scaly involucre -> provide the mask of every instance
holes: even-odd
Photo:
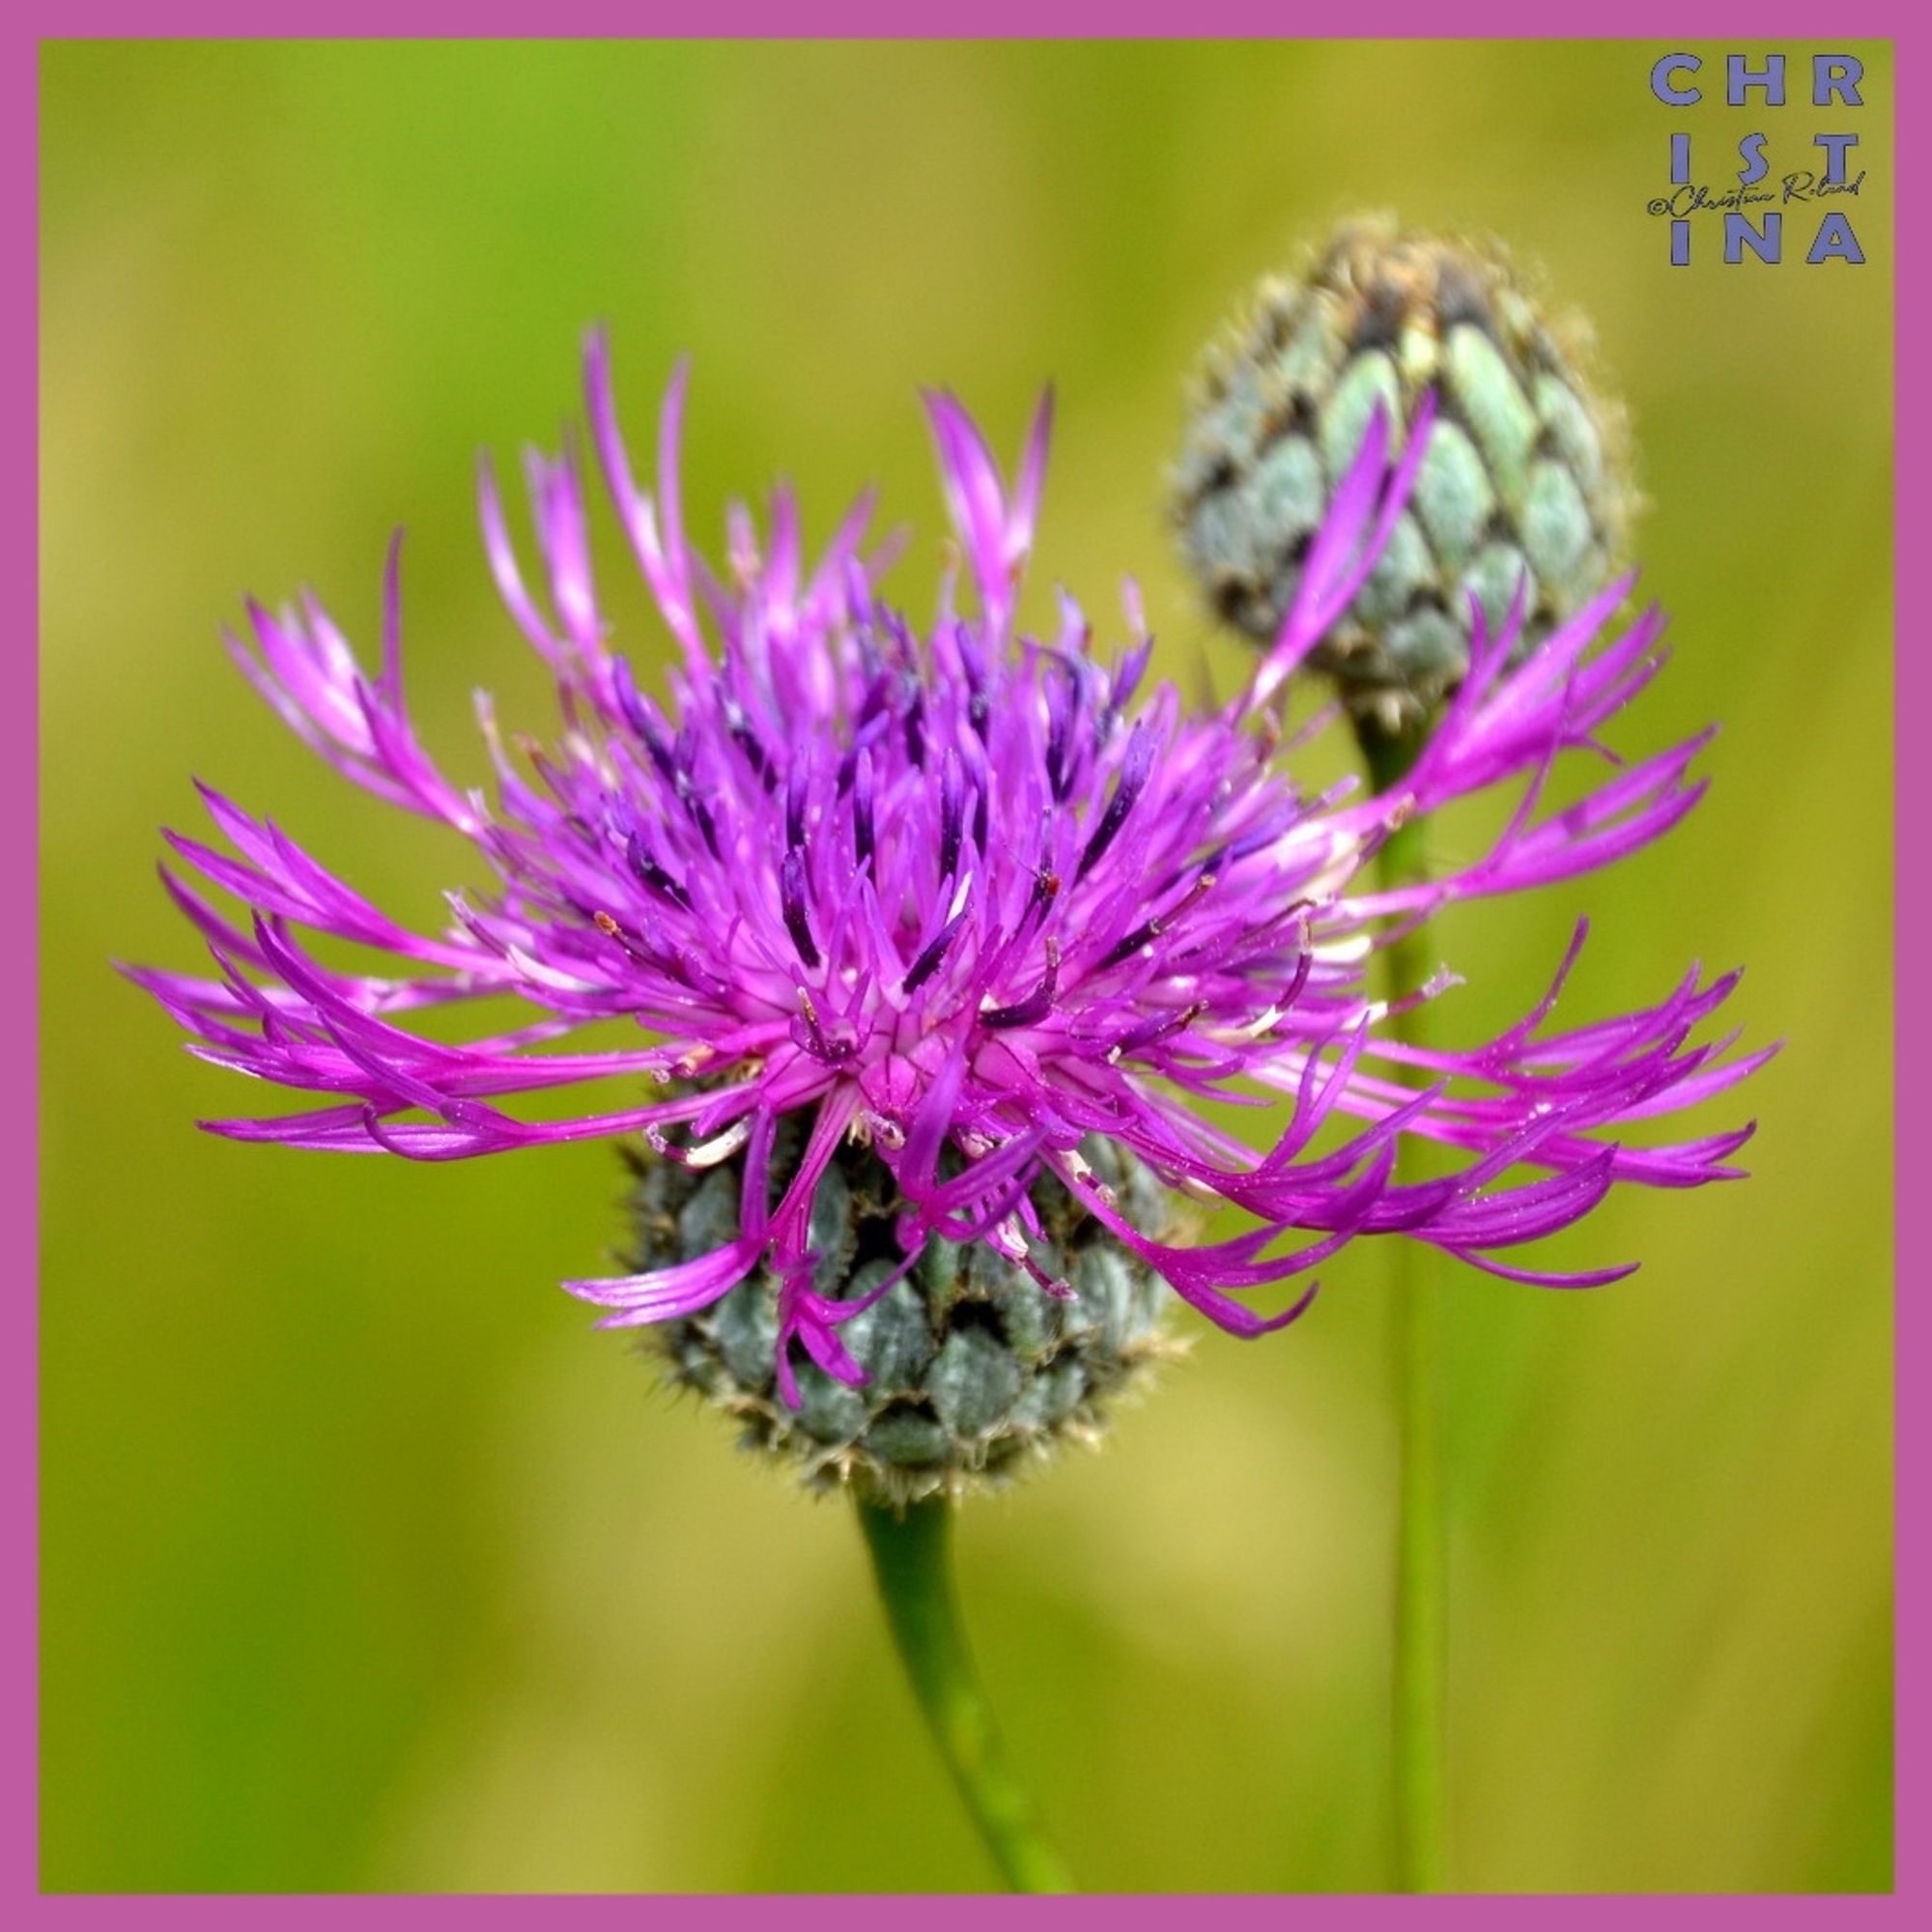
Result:
[[[597,1137],[643,1135],[668,1157],[742,1168],[739,1237],[698,1258],[634,1277],[567,1283],[622,1326],[691,1313],[763,1265],[781,1283],[779,1375],[790,1393],[793,1340],[834,1377],[860,1378],[838,1329],[862,1304],[813,1293],[807,1228],[815,1183],[848,1139],[869,1140],[896,1180],[907,1258],[929,1236],[982,1241],[1041,1278],[1030,1188],[1048,1172],[1213,1322],[1245,1337],[1293,1321],[1313,1290],[1267,1314],[1248,1302],[1365,1235],[1401,1234],[1517,1279],[1584,1286],[1627,1271],[1538,1274],[1493,1258],[1578,1220],[1619,1180],[1681,1187],[1722,1177],[1748,1129],[1641,1146],[1624,1135],[1730,1088],[1759,1062],[1692,1037],[1735,983],[1693,970],[1659,1002],[1570,1031],[1548,1022],[1584,930],[1521,1023],[1467,1052],[1403,1045],[1363,982],[1373,950],[1448,904],[1571,878],[1644,846],[1684,817],[1703,789],[1688,773],[1702,737],[1609,773],[1560,810],[1543,807],[1547,780],[1655,674],[1658,612],[1608,635],[1630,582],[1611,586],[1512,670],[1517,622],[1478,639],[1470,670],[1405,781],[1377,797],[1348,783],[1310,797],[1280,767],[1275,695],[1350,604],[1403,510],[1429,438],[1426,414],[1396,462],[1378,416],[1312,548],[1278,641],[1226,708],[1191,711],[1167,683],[1144,692],[1151,646],[1128,592],[1130,642],[1102,662],[1081,611],[1063,596],[1051,637],[1018,632],[1014,611],[1041,489],[1051,407],[1043,400],[1010,485],[952,397],[925,398],[971,599],[919,633],[878,598],[863,501],[808,572],[792,497],[776,494],[762,549],[745,511],[732,510],[725,575],[714,574],[686,539],[676,471],[686,371],[676,372],[663,411],[656,498],[638,489],[617,427],[603,336],[587,344],[588,414],[602,477],[677,651],[662,700],[640,690],[598,609],[577,457],[527,462],[545,598],[526,579],[487,469],[481,511],[491,569],[515,621],[554,672],[563,725],[554,748],[511,759],[481,698],[496,796],[450,781],[421,748],[402,694],[397,552],[387,560],[381,669],[371,676],[314,599],[275,615],[255,605],[235,660],[286,723],[340,773],[385,802],[442,822],[476,848],[497,882],[432,936],[397,924],[275,826],[201,788],[229,852],[170,833],[178,857],[248,908],[244,926],[164,867],[168,890],[210,945],[219,978],[135,971],[211,1061],[327,1100],[316,1111],[206,1123],[234,1139],[440,1161]],[[1521,802],[1478,860],[1404,890],[1354,890],[1361,867],[1402,821],[1517,781]],[[1253,1226],[1209,1245],[1174,1246],[1130,1224],[1077,1152],[1085,1136],[1108,1136],[1192,1196],[1235,1204]],[[460,1045],[424,1037],[408,1023],[432,1009],[508,994],[533,1009],[529,1024]],[[501,1101],[616,1077],[646,1103],[529,1122]],[[394,977],[355,974],[318,960],[303,932],[382,950]],[[1415,1136],[1450,1150],[1437,1179],[1396,1180],[1398,1146]],[[555,1042],[611,1018],[635,1022],[639,1044],[570,1053]],[[1262,1105],[1259,1155],[1208,1117],[1222,1100]],[[803,1152],[775,1201],[773,1145],[785,1116],[800,1118]]]

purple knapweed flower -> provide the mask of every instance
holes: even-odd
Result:
[[[1429,435],[1426,411],[1396,462],[1379,413],[1311,546],[1278,639],[1232,703],[1197,712],[1148,674],[1151,646],[1129,590],[1127,646],[1106,659],[1071,601],[1039,638],[1015,622],[1045,467],[1050,407],[1042,401],[1010,484],[953,398],[926,398],[969,597],[919,633],[878,597],[863,502],[808,570],[792,497],[777,493],[764,545],[734,508],[724,571],[713,572],[687,540],[676,479],[685,370],[664,406],[655,499],[632,479],[600,333],[587,346],[588,416],[603,479],[677,652],[661,696],[641,690],[598,609],[577,456],[528,461],[545,598],[530,587],[486,469],[481,513],[491,569],[515,621],[554,671],[562,720],[553,747],[513,758],[480,698],[496,795],[448,779],[415,737],[402,691],[397,551],[388,555],[381,666],[371,674],[313,598],[276,615],[255,605],[235,660],[282,719],[346,778],[469,841],[496,880],[487,894],[451,893],[447,926],[419,933],[378,909],[273,823],[200,788],[228,850],[169,833],[177,857],[247,909],[240,922],[164,867],[167,889],[209,944],[215,977],[134,971],[212,1062],[323,1099],[314,1111],[204,1123],[237,1140],[439,1161],[614,1136],[687,1170],[724,1169],[732,1197],[714,1244],[622,1278],[568,1282],[614,1326],[691,1320],[753,1276],[773,1286],[766,1351],[781,1401],[796,1406],[805,1359],[839,1385],[866,1379],[844,1334],[936,1243],[977,1245],[1064,1297],[1037,1202],[1053,1186],[1218,1326],[1247,1337],[1292,1322],[1313,1294],[1265,1296],[1364,1235],[1404,1235],[1514,1280],[1588,1285],[1628,1270],[1554,1275],[1500,1257],[1582,1218],[1618,1180],[1675,1188],[1720,1178],[1750,1129],[1645,1142],[1649,1127],[1733,1086],[1759,1062],[1692,1037],[1736,982],[1692,971],[1656,1002],[1567,1030],[1550,1018],[1584,928],[1519,1025],[1463,1051],[1404,1044],[1364,984],[1374,949],[1447,905],[1570,878],[1649,844],[1692,808],[1699,737],[1605,775],[1576,802],[1546,810],[1546,781],[1651,679],[1662,619],[1653,609],[1611,635],[1630,580],[1608,586],[1512,668],[1521,613],[1475,642],[1468,669],[1406,779],[1379,796],[1347,783],[1311,797],[1282,769],[1275,696],[1352,602],[1409,496]],[[1489,850],[1422,885],[1364,890],[1357,875],[1401,821],[1519,781],[1522,798]],[[853,1149],[883,1165],[898,1264],[862,1286],[825,1280],[813,1201]],[[1133,1209],[1128,1168],[1245,1216],[1246,1230],[1191,1246]],[[526,1003],[528,1024],[455,1045],[412,1028],[428,1010],[504,994]],[[503,1102],[619,1075],[639,1083],[637,1103],[531,1122]],[[396,961],[386,978],[325,965],[302,934],[373,946]],[[611,1018],[635,1022],[639,1043],[573,1053],[558,1042]],[[1397,1149],[1414,1139],[1447,1150],[1448,1172],[1398,1180]],[[1259,1153],[1216,1123],[1226,1100],[1258,1108]]]

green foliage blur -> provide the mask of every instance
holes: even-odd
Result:
[[[1635,416],[1647,588],[1672,611],[1677,655],[1614,733],[1634,753],[1719,718],[1714,789],[1685,826],[1615,873],[1453,919],[1435,942],[1467,981],[1441,1003],[1445,1037],[1515,1017],[1586,909],[1595,923],[1566,1017],[1662,995],[1692,958],[1749,965],[1732,1009],[1752,1041],[1788,1041],[1745,1099],[1763,1122],[1749,1183],[1691,1195],[1628,1194],[1564,1241],[1562,1260],[1641,1257],[1630,1282],[1569,1296],[1461,1274],[1453,1285],[1452,1427],[1456,1878],[1473,1889],[1885,1889],[1890,1875],[1890,78],[1886,49],[1865,58],[1854,213],[1869,265],[1722,267],[1708,215],[1687,270],[1645,208],[1690,128],[1703,179],[1729,185],[1744,132],[1770,131],[1777,167],[1836,122],[1791,106],[1674,113],[1650,99],[1647,45],[51,44],[43,55],[44,1884],[51,1889],[970,1890],[988,1881],[892,1661],[853,1524],[739,1455],[553,1283],[608,1267],[622,1185],[610,1149],[588,1146],[444,1167],[242,1149],[196,1133],[264,1096],[189,1057],[109,957],[189,966],[199,949],[153,875],[158,825],[195,826],[190,773],[216,781],[411,923],[468,872],[433,828],[329,777],[228,668],[216,627],[309,582],[372,648],[382,548],[406,522],[409,674],[425,735],[469,779],[485,772],[469,718],[484,684],[515,725],[548,728],[539,668],[494,602],[472,511],[472,455],[553,440],[576,405],[580,331],[608,319],[632,436],[643,443],[675,355],[696,354],[687,492],[695,528],[720,531],[726,494],[800,484],[815,539],[868,479],[918,534],[898,583],[916,611],[934,582],[940,509],[916,394],[952,386],[1011,450],[1039,384],[1059,384],[1061,415],[1037,563],[1119,637],[1117,583],[1139,578],[1162,639],[1159,667],[1191,690],[1236,674],[1180,577],[1161,515],[1181,384],[1197,347],[1258,272],[1341,213],[1493,230],[1591,318]],[[1387,1881],[1386,1623],[1393,1495],[1384,1255],[1372,1245],[1327,1269],[1317,1312],[1289,1335],[1247,1347],[1193,1324],[1199,1346],[1101,1452],[974,1508],[961,1526],[969,1615],[1018,1761],[1095,1889],[1378,1889]],[[647,682],[665,644],[608,527],[603,578]]]

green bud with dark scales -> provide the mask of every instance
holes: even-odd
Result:
[[[1521,582],[1528,612],[1519,650],[1525,653],[1619,573],[1634,504],[1624,413],[1589,382],[1587,331],[1573,318],[1553,319],[1501,249],[1361,220],[1342,227],[1298,273],[1264,279],[1239,318],[1206,355],[1195,381],[1183,447],[1174,474],[1173,507],[1186,559],[1216,612],[1264,646],[1276,637],[1332,490],[1356,452],[1378,399],[1387,406],[1400,440],[1426,390],[1436,391],[1437,416],[1411,504],[1347,616],[1310,660],[1333,680],[1360,723],[1411,737],[1467,670],[1473,592],[1492,626],[1501,624]]]
[[[1151,1365],[1179,1351],[1160,1326],[1169,1291],[1154,1272],[1120,1246],[1056,1179],[1037,1182],[1032,1197],[1044,1234],[1033,1258],[1070,1291],[1059,1297],[984,1245],[929,1240],[917,1263],[877,1302],[842,1324],[839,1338],[868,1378],[860,1387],[834,1379],[793,1348],[800,1402],[789,1407],[775,1383],[779,1283],[762,1269],[698,1314],[652,1328],[646,1344],[668,1359],[671,1380],[717,1404],[741,1422],[741,1442],[793,1464],[808,1486],[900,1504],[996,1485],[1061,1441],[1096,1439],[1110,1403]],[[845,1148],[820,1180],[810,1214],[816,1292],[842,1299],[862,1298],[903,1261],[894,1229],[899,1207],[889,1171],[867,1148]],[[636,1177],[631,1205],[640,1271],[704,1254],[736,1238],[743,1174],[737,1159],[699,1169],[647,1153],[629,1156]],[[1144,1166],[1110,1142],[1091,1139],[1082,1155],[1136,1225],[1157,1232],[1175,1220],[1174,1200]],[[781,1190],[796,1163],[799,1140],[786,1126],[774,1149],[773,1187]]]

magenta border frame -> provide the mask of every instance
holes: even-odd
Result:
[[[824,0],[807,9],[755,0],[622,6],[611,0],[554,0],[542,18],[546,38],[1324,38],[1344,24],[1352,38],[1621,39],[1664,51],[1691,41],[1819,46],[1822,35],[1895,43],[1895,344],[1932,287],[1919,197],[1932,191],[1914,111],[1932,26],[1903,0],[1871,0],[1839,18],[1797,0],[1719,5],[1630,0],[1550,34],[1548,9],[1522,0],[1465,0],[1453,11],[1418,0],[1358,0],[1342,20],[1272,0],[1199,0],[1164,7],[1138,0],[994,0],[921,11],[886,0]],[[17,1287],[0,1376],[0,1510],[9,1556],[0,1603],[8,1724],[0,1748],[0,1899],[14,1898],[14,1923],[64,1927],[327,1926],[354,1920],[360,1932],[427,1924],[520,1925],[561,1913],[580,1925],[619,1926],[639,1907],[633,1897],[43,1895],[38,1890],[36,1271],[38,949],[17,933],[0,952],[13,1102],[0,1119],[0,1221]],[[10,161],[0,198],[8,274],[0,322],[14,375],[0,390],[11,592],[26,637],[37,637],[38,241],[39,49],[43,39],[261,38],[267,25],[287,38],[521,38],[531,15],[499,0],[348,0],[296,7],[269,22],[261,6],[215,0],[145,8],[127,0],[76,0],[63,8],[27,0],[0,53],[0,127]],[[1556,1909],[1576,1927],[1621,1927],[1634,1909],[1664,1928],[1731,1919],[1757,1928],[1897,1922],[1902,1911],[1927,1912],[1926,1856],[1903,1821],[1931,1818],[1923,1735],[1932,1691],[1922,1636],[1931,1557],[1922,1532],[1932,1420],[1901,1400],[1896,1420],[1897,1839],[1894,1890],[1874,1896],[1564,1896]],[[1895,980],[1902,996],[1916,939],[1932,935],[1918,830],[1932,814],[1932,760],[1914,755],[1905,722],[1932,715],[1932,656],[1895,651]],[[644,1907],[658,1925],[762,1926],[775,1908],[791,1927],[896,1925],[915,1911],[923,1928],[979,1927],[979,1897],[649,1897]],[[1293,1910],[1301,1923],[1373,1928],[1413,1914],[1439,1924],[1536,1926],[1554,1902],[1533,1897],[1224,1896],[1209,1905],[1219,1925],[1261,1928]],[[36,895],[38,680],[34,656],[17,647],[0,661],[0,809],[15,830],[3,846],[8,904]],[[1896,358],[1896,554],[1907,555],[1907,533],[1932,527],[1932,365]],[[1916,1156],[1932,1148],[1932,1127],[1895,1105],[1896,1265],[1899,1287],[1927,1277],[1932,1229],[1903,1212]],[[1036,1923],[1158,1926],[1187,1904],[1165,1896],[1017,1900],[1005,1907]],[[1898,1389],[1923,1384],[1932,1310],[1905,1292],[1894,1302]],[[1932,1017],[1898,998],[1894,1100],[1909,1068],[1932,1065]],[[1932,575],[1899,576],[1895,638],[1932,638]]]

